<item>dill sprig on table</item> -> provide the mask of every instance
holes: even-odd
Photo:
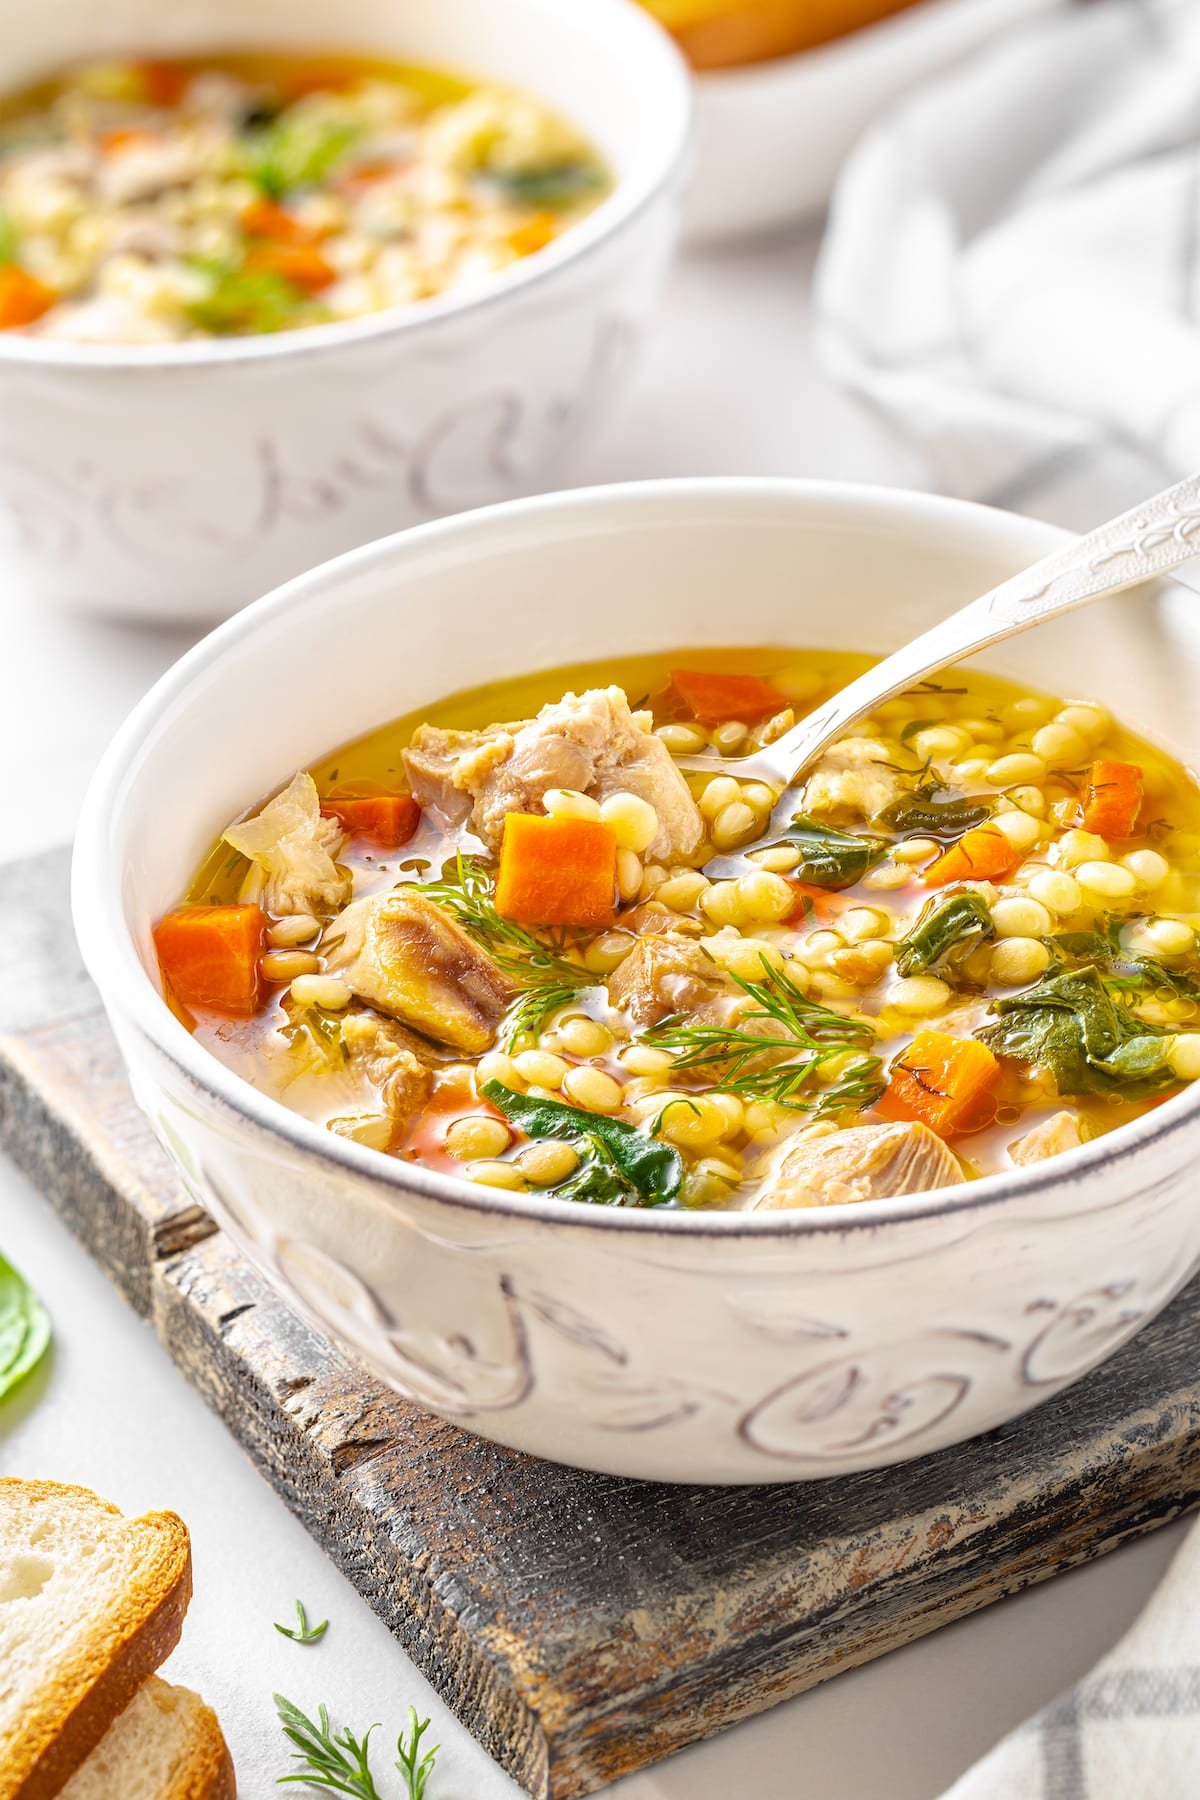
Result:
[[[294,1747],[294,1761],[301,1765],[296,1771],[278,1778],[278,1784],[300,1783],[349,1796],[354,1800],[382,1800],[369,1767],[369,1738],[378,1725],[372,1725],[360,1740],[348,1728],[336,1733],[331,1728],[327,1707],[322,1703],[315,1723],[283,1695],[275,1694],[274,1699],[283,1732]]]
[[[754,982],[734,975],[733,980],[754,1003],[728,1025],[686,1023],[679,1014],[647,1032],[646,1041],[675,1053],[675,1073],[709,1070],[715,1074],[714,1087],[754,1101],[766,1101],[821,1116],[869,1106],[884,1092],[881,1058],[868,1052],[876,1037],[869,1021],[849,1018],[806,997],[785,971],[762,957],[763,978]],[[823,1070],[851,1055],[855,1058],[818,1087]],[[765,1024],[782,1030],[783,1035],[763,1036],[753,1028]]]
[[[595,985],[594,975],[562,954],[568,945],[561,935],[550,942],[496,912],[492,882],[485,865],[478,859],[456,854],[453,874],[420,884],[420,893],[450,911],[460,925],[487,949],[493,960],[521,990],[508,1012],[500,1038],[505,1050],[524,1034],[537,1035],[552,1014],[571,1002],[583,988]]]
[[[397,1768],[406,1779],[406,1800],[424,1800],[425,1790],[441,1746],[435,1745],[422,1753],[421,1740],[430,1724],[430,1719],[418,1720],[415,1708],[409,1706],[407,1730],[401,1733],[397,1743]]]

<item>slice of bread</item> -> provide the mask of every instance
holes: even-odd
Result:
[[[191,1590],[190,1546],[186,1526],[172,1513],[155,1513],[131,1520],[87,1490],[53,1483],[0,1478],[0,1800],[53,1800],[178,1641]]]
[[[196,1694],[151,1676],[62,1790],[60,1800],[235,1800],[236,1788],[232,1763],[215,1714]]]

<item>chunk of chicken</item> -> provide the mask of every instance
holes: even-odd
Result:
[[[422,1056],[420,1041],[398,1024],[371,1011],[345,1014],[340,1023],[340,1039],[347,1061],[343,1083],[349,1109],[328,1120],[329,1130],[384,1151],[393,1151],[404,1138],[411,1123],[428,1102],[433,1086],[433,1072]]]
[[[561,702],[545,706],[535,720],[493,726],[482,732],[449,731],[427,725],[417,729],[403,757],[414,798],[456,823],[471,819],[473,830],[497,851],[509,811],[541,813],[544,793],[553,788],[577,789],[601,801],[619,790],[635,794],[655,807],[660,827],[646,854],[649,859],[668,863],[685,861],[695,853],[703,835],[703,821],[683,776],[660,739],[649,728],[647,715],[632,713],[623,690],[613,687],[566,695]]]
[[[316,785],[309,774],[301,770],[289,785],[254,817],[230,827],[224,834],[224,841],[259,865],[265,876],[264,901],[269,911],[279,915],[334,912],[349,900],[352,890],[351,871],[338,866],[335,860],[345,842],[345,835],[336,819],[322,817]]]
[[[803,810],[817,818],[862,821],[875,818],[905,787],[905,778],[894,769],[884,767],[892,753],[884,743],[870,738],[847,738],[833,745],[816,764],[804,787]]]
[[[1083,1141],[1077,1115],[1069,1110],[1063,1110],[1033,1127],[1030,1131],[1009,1146],[1009,1155],[1013,1163],[1020,1167],[1027,1166],[1081,1145]]]
[[[785,1146],[756,1199],[755,1210],[767,1210],[819,1206],[895,1197],[907,1193],[940,1189],[961,1183],[964,1175],[956,1157],[927,1126],[917,1123],[890,1123],[838,1129],[824,1136],[805,1136],[801,1142]]]
[[[625,1012],[637,1026],[651,1026],[678,1012],[699,1015],[712,1002],[732,991],[719,969],[696,942],[683,937],[663,934],[638,937],[631,952],[608,977],[607,984],[610,1005]]]
[[[343,913],[330,937],[328,967],[360,998],[432,1039],[472,1055],[483,1053],[493,1042],[496,1028],[511,995],[510,983],[492,960],[443,909],[409,885],[352,903]]]

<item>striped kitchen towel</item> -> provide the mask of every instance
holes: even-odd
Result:
[[[1133,1627],[1086,1678],[1002,1742],[952,1787],[942,1800],[1193,1800],[1200,1792],[1200,1526],[1189,1532],[1161,1585]]]
[[[906,97],[856,148],[839,181],[817,273],[816,330],[826,366],[921,452],[930,486],[1080,526],[1091,525],[1200,466],[1200,0],[1093,0],[1021,25]]]

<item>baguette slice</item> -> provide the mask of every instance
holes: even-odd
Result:
[[[176,1645],[191,1594],[190,1546],[186,1526],[172,1513],[158,1513],[131,1520],[84,1488],[0,1477],[0,1800],[53,1800],[141,1687]]]
[[[215,1714],[195,1693],[151,1676],[63,1789],[59,1800],[236,1800],[236,1786],[231,1759]]]

